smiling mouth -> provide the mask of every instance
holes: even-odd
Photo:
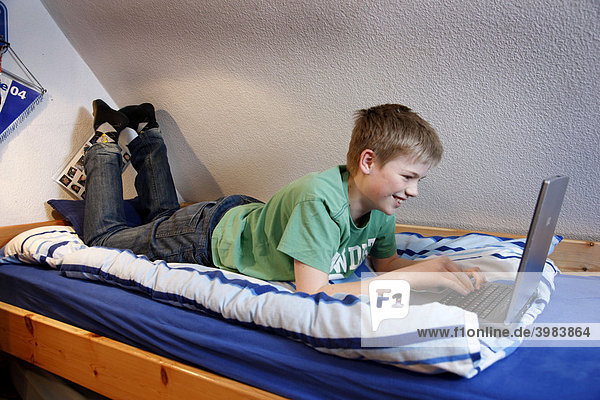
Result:
[[[392,195],[392,196],[396,202],[397,207],[399,207],[402,203],[402,202],[406,200],[407,199],[394,195]]]

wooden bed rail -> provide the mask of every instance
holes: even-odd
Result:
[[[566,239],[564,239],[555,249],[553,253],[550,257],[563,272],[568,273],[595,274],[600,274],[600,242]],[[421,234],[425,236],[457,236],[472,232],[491,234],[496,236],[516,238],[523,237],[526,235],[516,235],[503,233],[476,231],[413,225],[408,225],[396,224],[396,232],[413,232]],[[68,221],[61,219],[57,219],[50,221],[36,223],[3,227],[0,227],[0,247],[4,246],[8,241],[21,232],[37,227],[52,225],[69,225]]]
[[[161,399],[192,399],[196,398],[227,399],[281,399],[281,397],[239,382],[153,354],[90,332],[2,302],[0,302],[0,350],[19,358],[112,399],[136,400]]]

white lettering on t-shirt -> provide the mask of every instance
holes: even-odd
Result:
[[[354,270],[360,263],[362,261],[361,256],[363,253],[363,251],[361,251],[361,246],[355,246],[347,248],[348,254],[349,252],[350,268],[352,270]],[[365,251],[366,249],[366,243],[365,245]]]
[[[341,251],[336,252],[331,261],[330,274],[338,274],[345,275],[346,272],[355,270],[359,266],[361,265],[368,255],[370,250],[375,242],[376,238],[369,238],[365,244],[352,246],[339,250]]]
[[[345,251],[343,254],[337,253],[334,256],[331,263],[330,274],[343,274],[347,269],[347,265]]]

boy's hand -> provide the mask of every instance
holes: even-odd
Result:
[[[386,278],[404,279],[409,282],[411,288],[418,290],[429,289],[435,287],[444,287],[449,288],[463,295],[465,295],[476,289],[480,289],[485,279],[479,268],[473,268],[466,270],[461,269],[459,265],[444,256],[441,256],[400,268],[386,274]]]

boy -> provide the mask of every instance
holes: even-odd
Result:
[[[152,259],[205,264],[267,280],[295,280],[297,291],[309,293],[325,292],[329,294],[340,292],[359,294],[361,283],[329,284],[330,272],[348,277],[369,253],[376,272],[389,272],[380,277],[407,280],[415,289],[444,285],[464,294],[475,289],[468,275],[473,277],[478,288],[483,278],[474,270],[463,272],[458,265],[443,257],[417,263],[400,259],[396,254],[394,234],[394,213],[404,200],[418,195],[417,184],[441,158],[442,146],[433,128],[409,108],[401,105],[383,105],[358,112],[347,157],[347,166],[339,166],[321,173],[310,174],[290,184],[275,194],[266,204],[247,196],[239,195],[227,196],[213,202],[203,202],[180,208],[168,163],[166,150],[155,116],[153,106],[149,103],[113,110],[100,99],[93,102],[95,142],[88,150],[84,159],[87,179],[84,230],[85,244],[127,249]],[[119,133],[127,127],[135,129],[138,135],[128,145],[137,174],[135,184],[141,203],[143,226],[126,227],[122,203],[121,158],[118,142]],[[417,274],[413,272],[439,272],[435,274]]]

